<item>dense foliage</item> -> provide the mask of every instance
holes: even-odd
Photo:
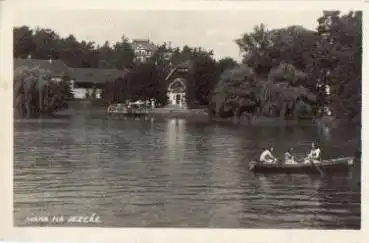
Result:
[[[259,106],[256,114],[279,116],[286,118],[321,114],[321,107],[328,105],[335,116],[340,118],[360,120],[361,108],[361,90],[362,12],[351,12],[342,16],[339,11],[329,11],[323,13],[322,17],[318,19],[318,26],[317,31],[311,31],[298,26],[292,26],[285,28],[273,30],[267,30],[263,24],[255,27],[253,32],[245,34],[236,41],[243,55],[243,63],[248,65],[243,74],[257,75],[257,80],[254,93],[259,94],[253,104]],[[214,97],[218,97],[221,88],[225,82],[223,77],[214,93]],[[236,84],[239,80],[228,72],[230,76],[225,79],[230,80]],[[237,85],[241,89],[251,89],[247,86]],[[240,71],[239,67],[235,67],[234,71]],[[328,88],[331,93],[326,93]],[[223,106],[217,104],[218,108]]]
[[[26,68],[15,69],[14,76],[14,114],[16,118],[32,118],[44,115],[49,115],[56,111],[67,108],[67,102],[72,96],[69,83],[66,76],[63,80],[59,81],[52,80],[50,73],[45,70],[37,68],[30,69]]]
[[[32,30],[25,26],[14,28],[14,58],[25,58],[30,55],[37,59],[60,59],[71,67],[77,67],[130,69],[130,73],[123,78],[107,84],[103,92],[103,98],[107,103],[122,102],[128,99],[155,99],[162,104],[166,103],[167,76],[173,68],[189,60],[192,66],[186,76],[187,82],[186,86],[187,100],[190,107],[209,106],[214,114],[221,116],[239,116],[245,113],[257,115],[280,117],[284,119],[318,116],[323,106],[329,106],[336,117],[352,120],[360,120],[361,112],[362,12],[353,12],[343,15],[337,11],[326,11],[317,21],[319,26],[315,32],[295,25],[280,29],[268,30],[264,24],[256,26],[252,32],[243,34],[236,42],[243,54],[242,66],[231,58],[215,60],[212,51],[186,46],[182,48],[169,46],[165,43],[159,46],[147,64],[135,64],[135,54],[127,38],[123,35],[121,40],[112,45],[107,42],[101,46],[91,42],[79,41],[72,35],[62,38],[50,29],[40,29]],[[27,115],[37,108],[25,107],[19,110],[27,110]],[[29,99],[20,95],[22,101]],[[325,92],[329,87],[330,93]]]
[[[109,83],[103,91],[102,97],[108,104],[117,103],[123,103],[128,100],[143,100],[154,99],[157,103],[161,104],[165,104],[167,102],[166,91],[166,87],[164,87],[164,83],[160,81],[160,76],[159,72],[157,68],[154,64],[150,63],[143,63],[136,66],[127,74],[125,78],[116,80],[115,82]]]
[[[351,119],[361,121],[361,101],[362,61],[362,12],[351,12],[345,15],[340,15],[339,11],[326,11],[318,21],[319,22],[318,33],[320,37],[315,47],[312,51],[312,60],[307,70],[310,73],[312,80],[319,81],[315,91],[321,95],[328,84],[330,88],[331,96],[325,97],[321,97],[322,102],[329,104],[337,117]]]
[[[113,82],[107,83],[102,96],[106,103],[122,102],[129,98],[134,99],[155,99],[161,104],[167,103],[165,79],[173,67],[186,61],[190,60],[194,63],[188,85],[187,100],[192,104],[207,105],[209,102],[209,96],[215,83],[216,83],[222,70],[236,63],[233,59],[229,58],[216,62],[211,51],[207,51],[200,48],[193,48],[185,45],[183,48],[169,46],[165,43],[159,46],[157,50],[147,64],[138,64],[134,62],[135,58],[135,54],[127,38],[123,35],[120,41],[113,44],[106,42],[101,46],[97,45],[93,42],[78,41],[73,35],[63,38],[53,31],[49,29],[39,29],[33,30],[26,26],[14,28],[14,58],[26,58],[30,56],[35,59],[60,59],[66,63],[69,67],[76,68],[109,68],[124,69],[128,68],[132,71],[123,79],[118,79]]]
[[[259,79],[253,69],[244,64],[229,70],[223,73],[213,93],[213,109],[217,116],[240,116],[246,112],[247,114],[287,118],[290,117],[296,119],[302,116],[311,114],[311,110],[310,103],[315,103],[315,95],[306,88],[299,85],[299,81],[305,78],[305,74],[296,69],[291,65],[281,64],[277,67],[271,69],[267,80]]]
[[[72,34],[65,38],[60,37],[54,30],[38,28],[33,30],[26,26],[22,26],[14,28],[14,58],[26,58],[30,56],[35,59],[59,59],[65,62],[69,67],[78,68],[113,68],[122,69],[133,65],[134,59],[134,52],[125,36],[122,36],[121,40],[113,44],[106,42],[101,47],[94,42],[78,41]]]

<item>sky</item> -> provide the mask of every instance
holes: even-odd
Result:
[[[213,49],[216,59],[231,57],[239,61],[241,57],[239,49],[234,40],[242,36],[242,34],[252,32],[253,27],[263,23],[270,29],[286,27],[292,25],[300,25],[308,29],[315,30],[317,26],[317,20],[322,14],[322,10],[290,11],[276,11],[268,10],[264,11],[240,10],[168,10],[91,10],[71,9],[64,10],[48,9],[20,9],[14,14],[13,19],[14,26],[26,25],[32,28],[39,27],[55,30],[62,38],[72,34],[79,40],[93,41],[100,45],[107,41],[114,43],[124,35],[130,39],[142,38],[149,39],[156,44],[160,44],[171,41],[173,47],[187,45],[196,47],[200,46],[206,49]]]

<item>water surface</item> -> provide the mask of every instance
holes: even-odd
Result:
[[[297,175],[256,175],[248,171],[248,162],[258,156],[264,147],[273,144],[279,156],[288,148],[293,146],[298,156],[302,157],[308,150],[312,140],[319,138],[325,159],[351,155],[354,148],[347,143],[355,134],[351,128],[320,129],[313,127],[292,127],[276,128],[268,127],[238,128],[233,126],[177,120],[91,119],[83,116],[70,119],[15,123],[14,132],[14,217],[16,226],[30,225],[26,218],[30,216],[66,216],[98,214],[102,222],[97,226],[115,227],[203,227],[226,228],[325,228],[329,229],[360,228],[360,191],[351,185],[349,176],[338,176],[323,180],[320,176]],[[91,223],[82,226],[96,226]]]

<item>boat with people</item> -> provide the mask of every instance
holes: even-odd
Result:
[[[326,174],[337,173],[345,173],[349,172],[353,164],[354,157],[344,157],[340,158],[321,160],[320,163],[306,163],[302,162],[290,163],[267,163],[252,161],[249,163],[249,167],[250,171],[257,173],[287,173],[321,174],[321,172]]]
[[[314,174],[318,173],[322,175],[326,175],[328,173],[345,172],[349,172],[352,166],[354,161],[354,157],[345,157],[333,159],[328,159],[322,160],[321,155],[321,151],[318,145],[314,141],[311,146],[311,149],[307,156],[301,161],[297,161],[292,154],[294,148],[290,148],[285,154],[284,161],[280,162],[273,154],[273,147],[266,148],[261,154],[258,161],[251,161],[249,164],[249,169],[256,173],[301,173]]]

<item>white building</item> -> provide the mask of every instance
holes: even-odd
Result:
[[[189,71],[192,65],[191,61],[186,61],[173,68],[166,78],[168,85],[167,91],[167,95],[169,99],[169,105],[178,107],[180,109],[187,109],[188,106],[186,98],[187,80]]]
[[[135,57],[137,62],[145,62],[154,54],[158,47],[147,39],[134,39],[131,44],[132,47],[135,53]]]
[[[169,104],[176,106],[177,106],[181,109],[185,108],[187,107],[186,100],[186,80],[182,78],[175,78],[169,85],[167,91],[167,95],[169,98]]]

